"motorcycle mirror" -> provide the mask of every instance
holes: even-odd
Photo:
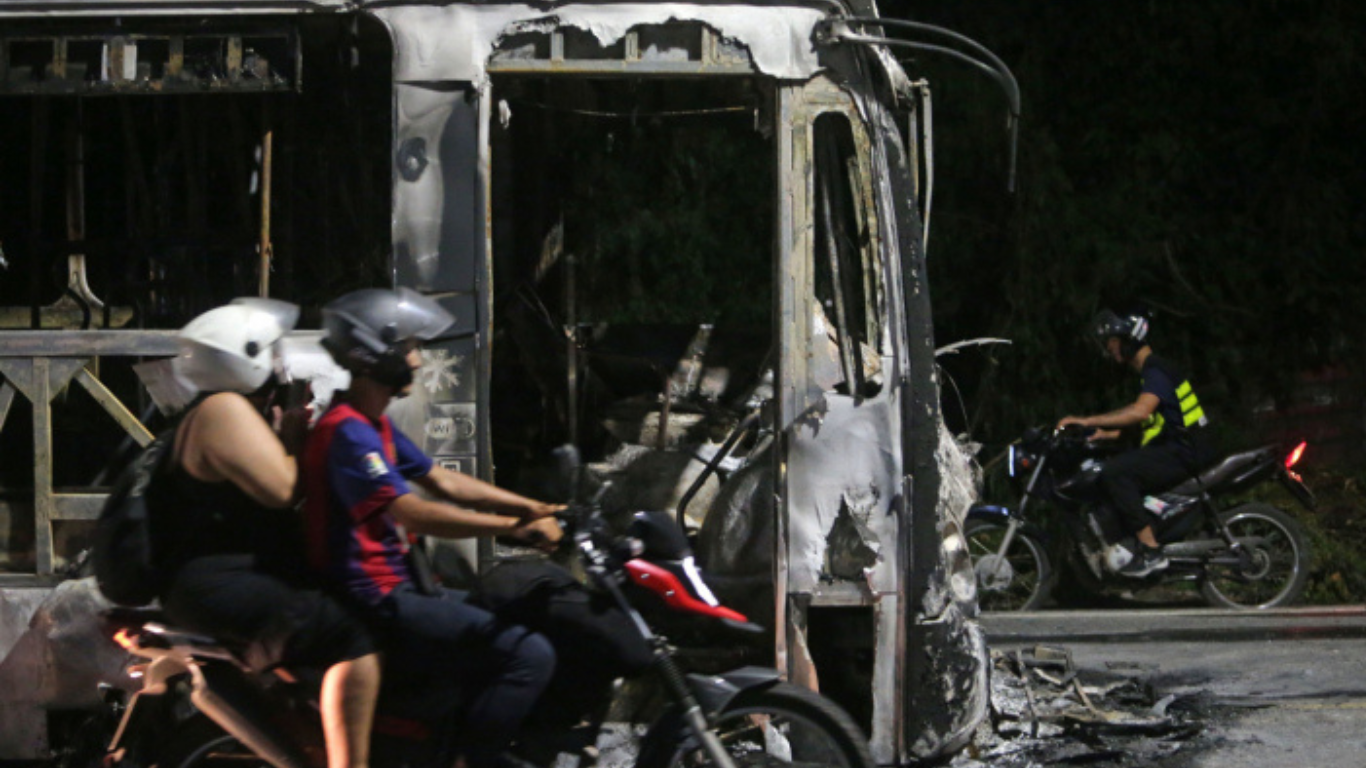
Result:
[[[564,444],[552,450],[552,458],[555,470],[554,474],[558,487],[554,489],[559,497],[568,500],[578,500],[581,488],[582,463],[580,453],[577,447],[571,444]]]

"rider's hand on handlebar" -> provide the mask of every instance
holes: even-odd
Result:
[[[1119,438],[1120,432],[1116,430],[1107,430],[1087,424],[1087,420],[1083,417],[1067,416],[1060,420],[1056,427],[1055,433],[1063,433],[1065,437],[1083,437],[1089,442]]]
[[[529,501],[522,513],[520,518],[523,523],[527,523],[544,518],[550,517],[566,509],[566,505],[562,504],[554,504],[536,501]]]
[[[1084,418],[1069,415],[1061,419],[1057,424],[1055,430],[1060,431],[1071,425],[1078,425],[1084,427],[1086,426]]]
[[[542,517],[522,524],[512,530],[508,535],[513,540],[548,551],[553,551],[563,536],[563,530],[558,520],[553,517]]]

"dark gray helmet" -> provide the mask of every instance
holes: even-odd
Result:
[[[1108,338],[1119,338],[1121,345],[1121,353],[1126,360],[1130,358],[1145,344],[1150,328],[1149,318],[1146,312],[1140,311],[1127,312],[1121,315],[1109,309],[1103,309],[1095,317],[1092,324],[1093,334],[1103,349]]]
[[[412,373],[406,362],[405,344],[411,340],[430,341],[454,324],[455,318],[435,301],[408,288],[390,289],[370,288],[347,293],[323,307],[323,345],[337,363],[354,374],[368,376],[385,385],[400,389],[412,382]]]

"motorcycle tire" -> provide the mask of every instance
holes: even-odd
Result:
[[[1221,513],[1220,518],[1236,539],[1260,537],[1263,543],[1253,550],[1250,568],[1208,565],[1200,585],[1201,594],[1209,605],[1217,607],[1253,609],[1264,609],[1294,604],[1302,595],[1306,587],[1312,561],[1311,552],[1304,530],[1298,521],[1286,512],[1264,503],[1247,503]]]
[[[761,765],[770,768],[786,765],[807,768],[873,768],[875,764],[870,753],[867,738],[846,712],[832,701],[806,689],[787,683],[779,683],[761,690],[744,692],[736,696],[715,719],[712,730],[717,735],[738,768]],[[655,728],[667,728],[674,735],[668,742],[670,749],[644,749],[636,768],[695,768],[712,762],[694,736],[675,720],[666,724],[662,720]],[[660,743],[658,733],[646,736],[646,743]]]
[[[1018,528],[1005,558],[1011,570],[1008,583],[990,589],[978,565],[984,557],[995,557],[1007,528],[1005,524],[990,519],[970,518],[965,526],[965,537],[977,581],[977,598],[979,607],[984,611],[1004,611],[1033,610],[1041,607],[1049,597],[1053,585],[1054,573],[1046,550],[1042,543]]]

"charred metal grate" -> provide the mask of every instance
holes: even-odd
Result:
[[[548,32],[521,33],[504,38],[490,59],[488,71],[503,73],[537,73],[556,72],[688,75],[750,75],[755,73],[748,51],[743,45],[722,36],[703,24],[689,22],[635,27],[619,40],[603,46],[591,33],[575,28],[563,28]]]
[[[144,33],[90,31],[77,34],[45,34],[41,31],[6,30],[0,33],[0,95],[69,94],[95,95],[107,94],[223,92],[268,92],[298,90],[300,83],[301,51],[296,31],[287,28],[246,32]]]

